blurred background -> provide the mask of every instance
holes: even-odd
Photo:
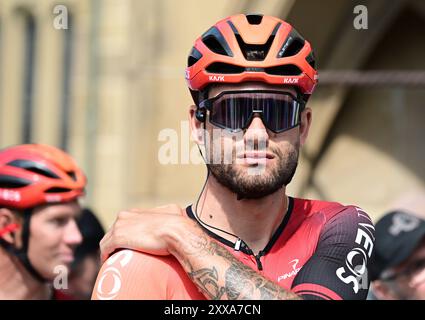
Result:
[[[171,128],[179,132],[179,158],[188,152],[187,141],[181,141],[181,121],[186,120],[188,107],[192,102],[184,78],[187,56],[195,39],[217,21],[229,15],[239,13],[260,13],[274,15],[288,21],[312,44],[317,57],[319,72],[319,84],[308,105],[313,109],[313,123],[308,142],[302,151],[300,164],[288,192],[294,196],[324,199],[362,206],[376,221],[401,195],[425,189],[425,2],[421,0],[390,1],[312,0],[217,0],[211,1],[187,0],[0,0],[0,147],[31,142],[52,144],[68,151],[86,171],[89,182],[86,204],[98,213],[103,224],[108,227],[121,209],[136,207],[147,207],[174,202],[185,206],[196,200],[207,174],[203,164],[178,164],[162,165],[158,159],[158,151],[164,143],[157,138],[162,129]],[[360,4],[366,6],[368,15],[368,29],[356,29],[353,24],[355,18],[354,7]],[[62,11],[54,13],[57,5],[63,5],[67,11],[68,29],[55,28],[55,20]]]

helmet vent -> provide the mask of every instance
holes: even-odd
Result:
[[[263,15],[255,14],[250,14],[246,15],[247,20],[249,24],[253,25],[257,25],[261,24],[263,17]]]
[[[52,188],[50,188],[45,191],[45,193],[62,193],[69,192],[72,190],[67,188],[54,187]]]
[[[303,72],[298,67],[292,64],[288,64],[286,65],[282,65],[273,67],[265,68],[265,72],[272,75],[287,76],[296,76],[301,74]]]
[[[246,44],[233,24],[229,20],[229,24],[230,24],[234,32],[240,48],[246,60],[251,61],[261,61],[265,60],[273,42],[275,37],[275,35],[281,24],[279,23],[276,25],[272,33],[265,44],[258,45],[258,44]]]
[[[246,68],[230,64],[218,62],[214,63],[213,63],[206,68],[207,73],[212,73],[231,74],[237,74],[242,73],[246,70],[244,69]]]
[[[190,67],[196,63],[201,57],[202,59],[202,54],[194,47],[193,47],[189,55],[188,60],[188,67]]]
[[[281,58],[293,56],[297,54],[304,46],[305,40],[294,30],[292,30],[292,31],[283,45],[277,56],[279,58]]]
[[[5,175],[0,175],[0,188],[9,189],[21,188],[27,186],[31,184],[31,182],[25,179],[17,177]]]
[[[27,170],[28,171],[51,178],[58,179],[59,179],[59,177],[49,169],[42,165],[33,161],[19,159],[8,163],[9,166],[11,166]]]
[[[67,171],[68,176],[72,177],[70,178],[73,179],[75,181],[77,180],[76,173],[73,171],[69,171],[68,173]]]
[[[222,55],[231,56],[232,58],[233,54],[225,39],[218,29],[216,27],[212,27],[206,32],[202,35],[202,42],[213,52]]]
[[[266,57],[273,41],[274,40],[274,36],[270,36],[268,40],[265,44],[261,45],[256,45],[246,44],[243,40],[239,34],[237,34],[236,37],[243,54],[246,60],[251,61],[263,61]]]
[[[309,55],[306,58],[306,60],[313,69],[315,69],[316,63],[315,57],[313,51],[311,51]]]

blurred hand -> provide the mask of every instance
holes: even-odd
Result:
[[[117,249],[123,248],[137,250],[156,255],[169,255],[165,234],[167,229],[182,222],[188,218],[184,216],[184,210],[174,203],[169,205],[148,209],[131,209],[127,211],[123,211],[119,213],[116,220],[110,229],[105,235],[101,241],[100,246],[102,263]]]

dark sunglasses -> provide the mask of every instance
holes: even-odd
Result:
[[[386,274],[384,274],[381,278],[381,280],[387,281],[397,279],[395,278],[404,277],[412,277],[419,272],[420,272],[425,269],[425,258],[424,258],[417,261],[413,262],[407,267],[397,273],[393,272]]]
[[[291,94],[286,92],[266,90],[248,90],[246,91],[226,91],[221,93],[217,96],[209,99],[203,100],[199,105],[199,109],[205,109],[209,111],[209,121],[214,125],[221,128],[230,130],[234,132],[246,129],[250,124],[255,114],[260,116],[265,126],[274,133],[279,133],[298,126],[300,122],[300,115],[304,108],[305,103],[299,100]]]

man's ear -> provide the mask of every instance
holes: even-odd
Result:
[[[396,294],[392,288],[386,283],[382,281],[378,280],[371,282],[371,286],[374,294],[379,300],[398,300],[398,298]]]
[[[14,224],[20,224],[16,216],[10,209],[4,208],[0,208],[0,230],[4,230],[13,225]],[[5,232],[1,237],[2,239],[11,244],[15,244],[16,240],[14,236],[14,232],[12,230],[9,232]]]
[[[312,120],[312,112],[311,108],[308,108],[308,107],[303,110],[301,114],[300,129],[300,146],[304,145],[307,139]]]
[[[195,105],[191,105],[189,109],[189,123],[190,127],[191,135],[194,141],[199,145],[203,145],[204,143],[204,129],[201,120],[200,122],[196,116],[197,108]]]

